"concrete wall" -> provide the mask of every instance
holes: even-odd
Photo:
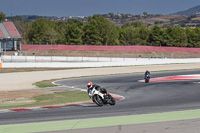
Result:
[[[10,59],[12,58],[12,62],[5,62],[5,60],[2,64],[2,68],[22,68],[35,67],[33,68],[40,67],[50,67],[63,68],[82,67],[95,67],[114,66],[127,66],[142,65],[161,64],[183,63],[200,63],[200,58],[181,59],[177,59],[157,58],[115,58],[87,57],[48,57],[44,56],[36,57],[36,59],[35,60],[35,56],[25,56],[27,57],[21,56],[2,56],[2,58],[7,59],[5,58]],[[25,60],[26,61],[21,61],[21,60]]]

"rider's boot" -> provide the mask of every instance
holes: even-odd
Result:
[[[104,95],[104,97],[103,102],[106,103],[107,103],[107,95]]]

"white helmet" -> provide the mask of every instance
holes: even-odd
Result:
[[[93,83],[92,82],[88,82],[87,85],[88,89],[91,89],[93,87]]]

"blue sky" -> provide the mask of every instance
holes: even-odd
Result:
[[[0,3],[0,12],[2,12],[6,14],[6,16],[10,16],[21,15],[30,15],[53,16],[61,17],[78,16],[91,16],[94,14],[106,14],[111,12],[114,13],[122,13],[126,14],[127,13],[135,15],[138,14],[143,14],[143,12],[146,12],[150,14],[162,14],[164,15],[169,14],[180,11],[189,9],[189,8],[200,5],[200,0],[1,0]]]

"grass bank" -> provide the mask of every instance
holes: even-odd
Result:
[[[54,87],[59,85],[52,84],[52,82],[57,80],[59,79],[54,79],[50,80],[45,80],[34,83],[32,84],[40,88]],[[61,80],[60,78],[59,80]]]
[[[34,102],[27,103],[23,103],[23,101],[19,102],[21,103],[5,104],[1,104],[0,109],[4,109],[19,108],[35,107],[40,106],[58,105],[66,104],[71,103],[77,102],[81,102],[90,100],[87,93],[79,90],[74,90],[76,91],[60,91],[54,92],[50,94],[45,94],[32,97],[27,100],[33,101]],[[12,99],[14,103],[15,100],[16,99]]]

